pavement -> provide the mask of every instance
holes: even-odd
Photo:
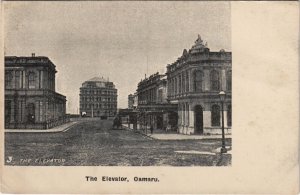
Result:
[[[74,125],[78,123],[78,121],[73,121],[50,129],[5,129],[5,133],[10,133],[14,132],[21,133],[49,133],[60,132],[64,132],[68,130]]]
[[[150,133],[150,130],[148,130],[148,133],[145,133],[144,130],[135,130],[135,132],[141,133],[142,134],[150,138],[160,140],[192,140],[211,139],[216,139],[220,138],[221,140],[221,135],[189,135],[181,134],[174,132],[166,132],[162,130],[155,129],[153,132],[153,134]],[[129,125],[125,124],[123,126],[125,129],[134,131],[132,128],[128,128],[128,126]],[[227,134],[229,135],[225,135],[225,138],[231,138],[231,134]]]

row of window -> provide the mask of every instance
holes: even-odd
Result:
[[[65,112],[65,108],[63,104],[51,104],[47,101],[46,104],[47,110],[45,110],[45,103],[42,101],[37,100],[35,103],[30,103],[26,104],[25,100],[12,101],[10,100],[5,100],[5,122],[7,123],[11,121],[16,122],[27,122],[25,121],[34,122],[42,122],[46,120],[45,117],[49,119],[58,118],[56,117],[63,116]],[[14,113],[12,116],[12,109],[14,109]]]
[[[106,95],[116,95],[117,93],[116,91],[112,91],[100,90],[81,90],[81,94],[93,94],[97,95],[101,94]]]
[[[215,104],[211,106],[211,126],[221,126],[221,122],[220,124],[221,118],[221,110],[219,105]],[[227,108],[227,126],[232,126],[232,120],[231,105],[228,105]],[[195,115],[197,115],[199,114],[203,116],[202,109],[200,105],[200,110],[195,108]],[[182,119],[180,120],[185,120],[185,112],[183,112]],[[186,106],[182,106],[183,110],[185,110]],[[188,112],[187,114],[189,114]]]
[[[104,108],[117,108],[117,105],[115,104],[80,104],[80,108],[84,109],[88,109],[95,108],[93,109]]]
[[[100,101],[104,102],[109,101],[107,102],[112,102],[117,101],[117,98],[113,97],[109,98],[93,97],[81,97],[80,100],[83,101],[89,102],[92,101],[102,102]]]
[[[204,75],[203,71],[199,70],[197,70],[193,72],[193,85],[191,90],[190,88],[189,81],[190,83],[189,73],[187,72],[182,74],[177,77],[173,78],[169,81],[169,95],[174,95],[192,91],[197,92],[202,92],[204,89]],[[219,71],[213,69],[210,73],[210,90],[213,91],[218,91],[221,89],[220,82],[220,75]],[[231,90],[232,76],[232,72],[228,70],[226,78],[226,86],[227,90]]]
[[[40,69],[37,73],[33,71],[29,71],[26,76],[26,71],[22,70],[18,70],[14,72],[16,73],[14,74],[13,75],[13,71],[6,71],[5,74],[5,88],[8,89],[14,89],[27,88],[32,89],[39,88],[43,88],[42,83],[42,72]],[[49,83],[49,88],[54,90],[55,82],[55,75],[50,73],[48,73]]]

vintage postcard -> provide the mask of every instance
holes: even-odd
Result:
[[[2,151],[1,157],[2,191],[6,193],[123,193],[153,194],[212,193],[297,193],[299,189],[298,164],[299,93],[298,80],[299,48],[299,2],[166,1],[3,1],[2,5],[2,35],[3,60],[1,89],[3,93],[1,105],[3,114],[1,119]]]

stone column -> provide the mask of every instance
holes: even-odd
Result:
[[[209,70],[204,70],[204,82],[202,83],[202,87],[204,90],[205,91],[209,91],[210,89],[210,77]]]
[[[190,90],[189,86],[190,84],[190,72],[188,71],[187,70],[186,75],[187,79],[186,80],[187,84],[186,82],[186,92],[188,93]]]
[[[189,106],[189,126],[190,132],[193,132],[194,134],[194,115],[193,106],[191,103]]]
[[[44,71],[42,69],[40,73],[41,73],[40,77],[41,75],[41,79],[40,82],[41,80],[40,87],[43,88],[43,77]]]
[[[27,88],[26,85],[27,87],[26,76],[26,71],[25,70],[23,71],[22,72],[23,83],[22,88]]]
[[[16,87],[16,79],[15,81],[16,77],[16,71],[14,71],[16,70],[12,71],[12,89],[15,89]]]
[[[210,110],[208,111],[203,111],[203,126],[206,127],[211,127],[211,111]]]
[[[187,134],[190,134],[191,133],[188,127],[189,127],[189,105],[190,104],[186,103],[185,116],[185,128],[187,132]]]
[[[182,72],[181,76],[182,74],[182,94],[184,94],[186,92],[185,87],[185,81],[186,83],[185,79],[186,81],[184,72]]]

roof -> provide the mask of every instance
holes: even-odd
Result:
[[[94,77],[92,78],[87,81],[101,82],[108,82],[108,80],[103,78],[104,77]]]
[[[56,67],[48,57],[42,56],[29,56],[31,57],[25,56],[19,56],[21,57],[15,56],[5,56],[5,66],[18,66],[22,65],[22,66],[26,65],[31,65],[38,66],[36,65],[51,66],[55,69],[55,67]]]

